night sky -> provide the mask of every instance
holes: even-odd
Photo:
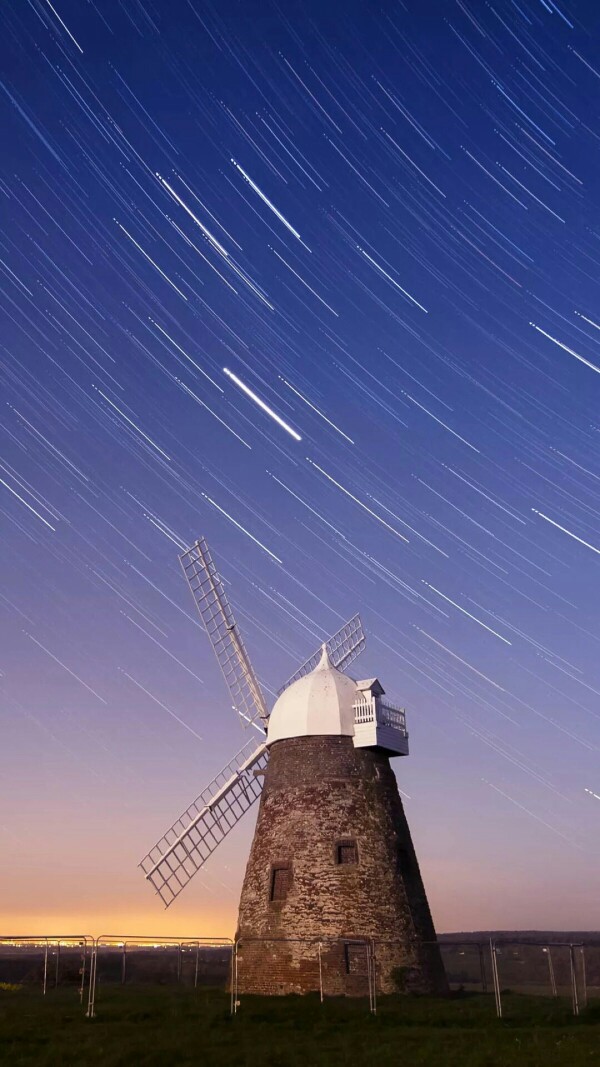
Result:
[[[210,542],[259,678],[269,696],[348,617],[361,610],[369,645],[350,673],[379,677],[391,701],[407,706],[412,755],[394,763],[438,930],[486,928],[597,928],[600,863],[599,664],[600,134],[600,10],[593,0],[477,0],[279,3],[188,0],[6,0],[1,10],[0,455],[0,847],[4,872],[0,916],[3,932],[231,934],[253,822],[249,816],[166,915],[136,866],[140,858],[245,741],[179,567],[177,553],[203,534]]]

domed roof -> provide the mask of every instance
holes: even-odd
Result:
[[[283,692],[275,703],[268,722],[267,745],[282,739],[315,735],[354,736],[354,719],[353,704],[357,696],[356,682],[338,670],[331,664],[324,644],[321,660],[315,669],[296,681]]]

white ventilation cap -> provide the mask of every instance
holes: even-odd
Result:
[[[322,657],[316,668],[293,683],[281,694],[274,706],[268,721],[267,745],[286,738],[322,735],[335,736],[354,736],[354,717],[353,704],[357,696],[357,689],[355,681],[335,668],[330,662],[326,645],[322,645]]]

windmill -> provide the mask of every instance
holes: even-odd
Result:
[[[261,804],[241,896],[237,938],[240,975],[246,991],[269,993],[305,992],[315,988],[315,945],[323,938],[327,943],[327,962],[339,992],[353,992],[368,963],[361,954],[363,946],[377,938],[380,985],[385,992],[394,990],[394,974],[400,969],[404,988],[444,992],[446,983],[426,896],[389,758],[409,753],[404,710],[383,700],[384,690],[376,678],[356,682],[344,673],[365,647],[365,636],[358,613],[306,660],[278,691],[274,708],[269,711],[206,541],[202,538],[180,555],[180,563],[230,693],[233,708],[253,735],[143,858],[139,867],[168,908],[259,797]]]

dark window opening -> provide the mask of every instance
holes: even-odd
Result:
[[[336,846],[336,863],[339,865],[354,865],[358,863],[358,855],[356,841],[344,841],[338,843]]]
[[[271,901],[285,900],[288,894],[291,882],[291,871],[289,867],[277,867],[272,869],[270,896]]]
[[[368,970],[367,963],[367,945],[358,943],[346,943],[344,947],[345,953],[345,966],[347,974],[358,975],[366,975]]]

